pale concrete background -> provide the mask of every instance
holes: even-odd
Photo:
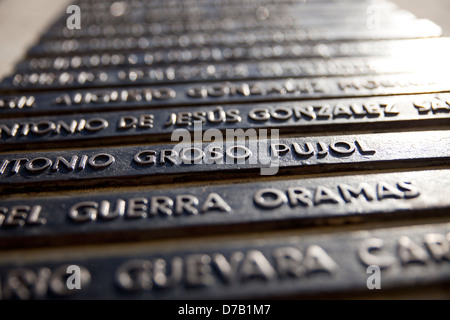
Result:
[[[34,44],[38,37],[54,20],[59,15],[63,14],[71,0],[0,0],[0,79],[12,72],[15,64],[23,58],[27,49]],[[450,0],[391,0],[396,3],[401,7],[410,11],[420,18],[427,18],[435,22],[444,29],[444,35],[450,36],[450,19],[447,17],[450,12]]]
[[[443,28],[444,34],[442,35],[449,37],[450,35],[450,21],[449,17],[450,11],[450,0],[391,0],[391,2],[396,3],[399,7],[407,10],[411,12],[419,18],[426,18],[431,20]]]
[[[12,72],[15,64],[23,58],[28,48],[34,44],[38,37],[54,20],[59,15],[64,13],[69,1],[63,0],[2,0],[0,3],[0,80],[7,74]]]

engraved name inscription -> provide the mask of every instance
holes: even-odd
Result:
[[[341,234],[335,238],[328,236],[326,242],[307,236],[294,242],[283,238],[280,244],[270,244],[264,248],[245,243],[240,247],[226,247],[185,252],[181,251],[170,254],[157,254],[149,256],[142,254],[136,257],[95,258],[80,265],[81,290],[69,290],[66,285],[68,265],[60,262],[19,267],[1,267],[0,280],[0,299],[38,299],[48,297],[90,297],[95,290],[107,287],[109,297],[127,297],[137,294],[144,294],[143,298],[154,298],[162,294],[168,297],[191,297],[196,294],[205,297],[219,293],[219,296],[232,296],[243,290],[254,293],[264,287],[267,294],[288,288],[300,293],[311,293],[311,284],[326,282],[329,290],[351,290],[356,288],[365,289],[367,277],[366,270],[367,265],[377,265],[384,269],[394,269],[402,280],[416,279],[417,275],[409,266],[414,265],[422,272],[434,272],[445,280],[449,274],[442,266],[450,262],[450,234],[442,228],[421,232],[416,229],[406,229],[382,230],[383,239],[375,234],[363,236],[356,232],[347,235]],[[385,277],[382,282],[386,285],[391,283],[393,277]],[[321,286],[313,292],[323,290]],[[413,231],[412,235],[406,235],[409,231]]]

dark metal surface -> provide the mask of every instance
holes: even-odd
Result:
[[[301,17],[301,19],[287,16],[277,16],[262,20],[252,16],[248,17],[244,20],[232,20],[228,18],[220,19],[204,18],[200,24],[198,21],[186,21],[182,23],[175,21],[168,22],[162,21],[158,23],[145,22],[139,23],[135,21],[125,22],[119,26],[115,26],[103,21],[87,25],[85,29],[73,30],[63,28],[59,25],[55,28],[51,29],[42,36],[41,40],[70,39],[109,38],[120,36],[156,36],[169,35],[182,33],[209,32],[218,32],[266,30],[285,30],[292,29],[297,30],[328,27],[330,28],[342,25],[358,27],[363,27],[367,25],[367,14],[358,14],[360,15],[331,16],[324,20],[319,20],[315,17],[310,15]],[[415,17],[410,13],[403,10],[398,10],[394,11],[381,8],[380,17],[380,24],[387,25],[392,25],[406,23],[410,22]],[[92,19],[96,19],[93,15]]]
[[[99,89],[84,89],[65,92],[42,92],[11,95],[0,95],[0,115],[27,115],[35,113],[89,112],[151,107],[156,106],[172,107],[186,105],[215,104],[225,104],[243,102],[251,102],[316,99],[347,97],[376,96],[449,91],[448,82],[443,78],[430,74],[402,74],[400,75],[389,75],[350,77],[336,77],[301,79],[294,79],[226,82],[161,85],[138,87],[123,87]]]
[[[223,299],[340,297],[362,293],[373,297],[369,284],[370,268],[381,270],[381,294],[434,288],[448,294],[450,286],[450,80],[446,53],[450,48],[450,39],[438,38],[442,30],[429,20],[419,19],[384,0],[223,0],[155,0],[78,0],[82,15],[81,30],[69,30],[70,8],[43,35],[0,86],[0,299]],[[80,270],[81,290],[70,289],[68,266]]]
[[[419,55],[406,60],[402,58],[397,59],[385,58],[356,58],[296,60],[263,61],[258,63],[250,62],[203,64],[171,65],[164,67],[144,67],[105,69],[85,69],[80,71],[36,72],[17,73],[3,81],[1,86],[5,89],[13,87],[19,90],[54,89],[65,89],[84,88],[88,85],[93,88],[98,87],[174,83],[183,83],[187,82],[259,79],[274,79],[290,77],[348,76],[379,74],[392,74],[411,73],[417,70],[416,64],[421,63],[422,70],[428,67],[422,61],[423,57]],[[436,67],[440,61],[430,61],[430,68]]]
[[[340,28],[337,27],[332,30],[326,28],[311,30],[276,32],[266,31],[258,31],[252,32],[246,35],[242,34],[231,33],[215,37],[209,37],[208,34],[194,34],[189,41],[189,47],[218,46],[225,46],[230,47],[242,45],[249,45],[265,43],[270,44],[284,45],[299,41],[322,41],[369,40],[392,39],[404,39],[434,37],[441,35],[442,30],[432,22],[427,20],[417,20],[406,24],[383,29],[369,30],[365,28],[356,29]],[[183,38],[175,37],[169,41],[161,43],[160,39],[154,39],[150,38],[146,39],[145,44],[140,43],[138,38],[128,42],[127,38],[117,39],[100,39],[96,42],[81,42],[74,40],[66,44],[62,41],[55,41],[41,44],[33,48],[28,52],[29,56],[52,55],[56,55],[64,53],[85,53],[94,52],[98,50],[105,50],[113,52],[125,50],[149,50],[160,49],[181,48],[188,47],[182,45]],[[195,40],[201,38],[200,42]]]
[[[98,52],[94,54],[80,54],[38,57],[22,61],[17,66],[17,70],[23,72],[27,70],[71,70],[110,67],[119,67],[124,66],[132,67],[162,65],[169,63],[217,63],[227,61],[264,61],[270,59],[274,61],[279,59],[356,57],[389,57],[402,58],[406,55],[419,55],[424,59],[449,47],[449,40],[445,38],[432,38],[428,39],[398,40],[363,41],[331,42],[323,42],[311,43],[299,42],[282,46],[278,45],[265,45],[239,46],[233,48],[213,46],[209,47],[183,49],[155,50],[140,52]]]
[[[102,247],[84,252],[83,257],[71,257],[67,252],[55,251],[56,258],[50,259],[44,255],[39,258],[40,262],[25,262],[24,256],[16,256],[15,261],[2,260],[0,270],[2,297],[6,299],[54,298],[93,299],[100,297],[110,299],[203,299],[287,296],[351,292],[365,292],[368,275],[366,271],[368,266],[373,264],[382,265],[381,282],[385,290],[401,287],[406,288],[434,284],[445,288],[450,279],[449,256],[449,224],[439,224],[374,230],[362,230],[342,233],[271,238],[242,241],[232,241],[207,245],[203,243],[195,248],[187,246],[162,252],[154,249],[149,252],[144,245],[136,247],[129,245],[125,252],[114,253]],[[69,264],[82,267],[81,290],[67,290],[65,283],[67,276],[66,271]]]
[[[0,154],[0,187],[3,192],[11,192],[15,190],[50,189],[57,189],[74,186],[85,187],[98,185],[101,181],[104,186],[131,185],[137,181],[141,184],[174,181],[181,181],[188,174],[191,179],[221,179],[235,175],[242,177],[259,175],[261,168],[281,168],[279,173],[304,173],[383,168],[406,168],[419,165],[450,165],[450,131],[432,131],[428,132],[417,132],[324,136],[301,138],[282,138],[278,140],[261,140],[257,143],[250,140],[246,142],[221,142],[186,144],[186,136],[178,136],[184,141],[175,149],[174,145],[156,145],[63,151],[53,151],[22,154]],[[279,150],[280,156],[276,158],[273,147]],[[273,139],[278,138],[269,132],[266,137]]]
[[[435,94],[389,97],[345,99],[271,103],[178,108],[174,109],[143,109],[138,111],[98,113],[79,115],[67,115],[40,117],[31,117],[11,119],[0,119],[0,150],[17,150],[17,148],[50,148],[66,146],[69,140],[72,147],[104,144],[169,141],[173,130],[183,128],[193,132],[195,120],[202,123],[202,132],[213,128],[222,130],[231,129],[266,128],[279,129],[281,133],[291,133],[332,132],[368,129],[392,129],[449,126],[450,108],[450,94]]]
[[[156,238],[171,238],[182,235],[233,233],[246,230],[277,229],[284,227],[353,223],[372,221],[389,221],[393,219],[406,219],[448,215],[450,207],[450,192],[447,187],[450,182],[450,170],[436,170],[398,173],[340,176],[321,178],[300,178],[265,182],[224,184],[201,187],[183,187],[163,189],[150,188],[133,191],[119,190],[84,193],[70,193],[30,198],[9,197],[2,200],[0,208],[0,247],[16,246],[33,247],[39,245],[51,246],[65,244],[96,243],[113,240],[130,240]]]

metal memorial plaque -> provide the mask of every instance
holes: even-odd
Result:
[[[225,46],[230,47],[244,45],[262,44],[262,43],[283,45],[299,41],[324,41],[374,40],[387,39],[401,39],[420,38],[440,36],[442,32],[440,28],[433,23],[427,20],[418,20],[407,24],[379,30],[356,29],[342,28],[324,28],[316,30],[303,30],[299,31],[291,30],[283,32],[279,31],[274,32],[270,30],[256,31],[247,34],[235,33],[231,33],[209,37],[207,33],[192,34],[192,38],[187,40],[188,45],[183,45],[182,41],[187,38],[182,38],[175,36],[169,41],[161,42],[159,38],[155,39],[151,37],[145,38],[145,42],[138,38],[130,41],[128,38],[106,39],[96,39],[97,41],[86,41],[70,40],[70,42],[56,40],[47,42],[30,49],[29,54],[31,56],[54,55],[72,53],[84,53],[95,52],[99,50],[104,50],[112,52],[126,50],[151,50],[190,47],[217,46]],[[199,42],[195,39],[201,39]]]
[[[444,92],[449,90],[450,86],[449,81],[443,77],[437,77],[430,74],[404,74],[400,75],[388,75],[349,77],[339,77],[273,80],[213,82],[185,84],[160,85],[137,87],[121,87],[98,89],[84,89],[65,92],[46,92],[0,95],[0,116],[7,115],[29,115],[33,113],[93,112],[107,110],[120,110],[158,106],[171,107],[187,105],[218,104],[226,104],[244,102],[279,101],[318,99],[346,97],[376,96],[421,93]]]
[[[236,80],[274,79],[291,77],[302,78],[329,76],[351,76],[379,74],[394,74],[409,73],[420,71],[415,65],[420,62],[422,71],[427,71],[445,62],[440,56],[428,63],[422,62],[422,57],[418,55],[409,59],[379,58],[354,58],[285,60],[273,61],[226,63],[206,64],[170,65],[166,67],[144,67],[105,69],[86,69],[78,71],[40,72],[29,72],[17,73],[3,81],[2,85],[4,89],[13,87],[19,90],[54,89],[66,89],[85,88],[88,84],[91,88],[108,86],[145,85],[171,83],[199,82],[208,80],[213,81]],[[445,67],[440,72],[446,72]]]
[[[447,298],[450,284],[450,86],[448,56],[450,39],[441,37],[441,28],[384,0],[120,0],[78,0],[70,4],[30,48],[11,73],[0,81],[0,299],[220,299],[356,297],[360,294],[371,298],[403,292],[423,298],[429,291]],[[265,314],[265,303],[247,310],[246,314]],[[8,39],[23,39],[17,27],[8,29]],[[0,2],[0,11],[14,6],[12,1]],[[206,309],[209,316],[224,315],[222,310]],[[5,53],[0,51],[3,65],[11,64]],[[77,283],[69,283],[71,270]]]
[[[293,133],[330,132],[358,130],[371,128],[376,129],[408,129],[424,127],[447,128],[450,124],[450,94],[435,94],[371,98],[364,98],[254,104],[246,104],[168,109],[145,109],[137,111],[120,112],[88,113],[81,115],[69,115],[0,119],[0,151],[14,150],[18,148],[50,148],[66,146],[69,140],[72,147],[105,144],[113,145],[117,143],[170,141],[172,133],[178,129],[186,129],[192,132],[199,126],[203,132],[209,129],[218,129],[224,132],[228,129],[277,129],[282,133]]]
[[[118,190],[91,192],[87,195],[78,193],[69,193],[38,197],[10,197],[2,199],[0,209],[0,247],[6,247],[71,244],[92,243],[123,239],[131,240],[135,239],[168,238],[183,235],[230,233],[246,230],[252,225],[252,230],[273,229],[282,227],[305,226],[330,224],[359,223],[369,221],[448,216],[450,206],[450,191],[447,187],[450,182],[450,170],[429,171],[337,176],[322,178],[301,178],[254,183],[235,183],[231,185],[212,185],[204,187],[150,188],[131,191]]]
[[[281,296],[307,296],[314,294],[356,292],[367,292],[368,273],[367,268],[371,265],[381,266],[381,282],[384,289],[403,288],[407,289],[419,285],[433,285],[442,286],[450,280],[449,249],[450,225],[445,223],[406,227],[369,230],[363,229],[357,231],[271,238],[267,237],[256,240],[228,241],[214,244],[194,243],[195,247],[183,245],[163,251],[154,247],[147,248],[144,244],[112,249],[104,246],[82,251],[74,249],[70,252],[59,250],[42,253],[38,263],[26,257],[24,252],[21,256],[14,255],[16,261],[8,261],[8,255],[1,258],[0,266],[1,298],[6,299],[56,298],[61,299],[96,299],[100,297],[107,299],[224,299],[253,297],[262,298]],[[65,284],[68,266],[79,266],[81,273],[80,290],[68,290]]]
[[[74,29],[63,28],[59,25],[55,28],[51,28],[41,37],[44,41],[60,39],[73,39],[106,38],[128,36],[158,36],[178,34],[181,32],[189,34],[201,32],[209,33],[214,32],[248,31],[263,30],[287,30],[292,29],[296,30],[327,27],[331,28],[342,25],[360,27],[366,25],[367,20],[367,16],[362,15],[331,16],[324,20],[319,20],[315,17],[310,15],[302,17],[302,19],[296,19],[284,16],[274,17],[268,20],[261,20],[256,17],[248,17],[243,21],[226,18],[222,19],[203,19],[201,23],[197,21],[185,21],[183,24],[175,22],[166,22],[162,21],[158,23],[144,22],[137,24],[135,21],[125,22],[119,26],[112,25],[101,21],[94,24],[89,24],[83,29],[72,30]],[[415,17],[410,13],[403,10],[396,10],[394,11],[380,12],[380,24],[387,25],[401,24],[410,22]],[[91,19],[95,19],[94,15]]]
[[[419,165],[450,165],[450,131],[435,131],[325,136],[298,138],[281,138],[270,132],[259,133],[259,140],[256,131],[241,133],[232,130],[225,139],[219,130],[207,133],[212,143],[195,143],[188,130],[179,132],[178,139],[183,142],[176,145],[147,145],[141,146],[28,153],[0,154],[0,190],[5,193],[21,190],[30,190],[38,188],[57,189],[76,186],[80,187],[97,186],[101,183],[105,186],[129,185],[139,181],[140,184],[182,181],[187,174],[194,179],[222,179],[237,176],[273,175],[279,173],[307,173],[389,168],[406,168]],[[260,139],[263,134],[269,139]]]
[[[159,50],[154,50],[142,52],[98,52],[91,54],[81,54],[38,57],[32,57],[19,63],[16,68],[19,72],[34,71],[53,71],[116,67],[132,67],[155,66],[178,63],[188,64],[195,63],[217,63],[229,61],[262,61],[284,59],[315,58],[360,57],[392,57],[405,59],[405,55],[409,56],[433,57],[436,53],[442,56],[450,46],[449,38],[430,38],[428,39],[405,40],[357,41],[325,42],[311,43],[299,42],[282,46],[278,45],[267,45],[239,46],[232,48],[215,46],[211,47]]]

